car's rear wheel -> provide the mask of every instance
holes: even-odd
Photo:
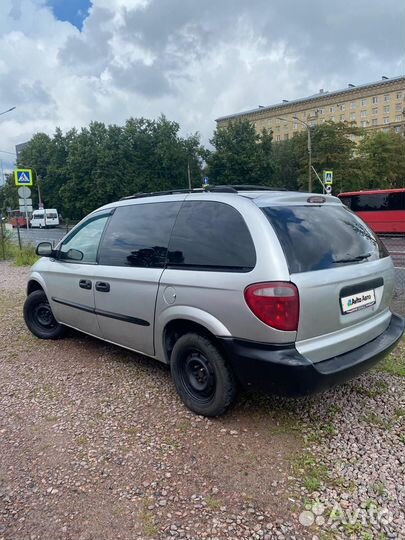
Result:
[[[194,333],[188,333],[180,337],[175,343],[171,357],[171,372],[177,391],[185,405],[195,413],[209,417],[218,416],[224,413],[235,399],[237,388],[235,377],[214,342],[204,336]]]
[[[37,290],[29,294],[25,301],[23,310],[24,314],[24,319],[29,330],[36,336],[41,339],[59,339],[65,336],[66,331],[66,327],[57,322],[53,315],[52,311],[45,293],[41,290]]]

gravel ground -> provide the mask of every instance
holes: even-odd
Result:
[[[20,316],[27,271],[0,263],[0,528],[0,540],[67,540],[200,538],[215,539],[302,539],[357,538],[362,539],[405,538],[405,351],[402,345],[383,366],[385,371],[373,371],[352,382],[318,396],[303,400],[287,400],[244,394],[227,416],[212,421],[189,413],[177,398],[167,368],[153,361],[73,332],[64,340],[56,342],[39,341],[27,332]]]

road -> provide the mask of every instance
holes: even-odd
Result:
[[[405,268],[405,236],[381,236],[381,239],[384,243],[390,253],[394,263],[394,267]]]
[[[44,229],[38,229],[20,229],[20,234],[21,240],[24,245],[31,244],[35,246],[39,243],[48,241],[55,245],[65,236],[66,232],[66,228]],[[18,241],[18,234],[16,228],[13,231],[13,237],[16,243]]]

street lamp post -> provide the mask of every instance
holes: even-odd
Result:
[[[0,112],[0,115],[2,115],[12,111],[16,109],[15,105],[14,107],[10,108],[9,109],[2,112]]]
[[[311,130],[311,126],[306,122],[300,119],[296,115],[292,119],[304,125],[307,131],[308,139],[307,145],[308,151],[308,192],[312,193],[312,153]],[[281,117],[278,117],[279,120],[286,121],[292,121]]]

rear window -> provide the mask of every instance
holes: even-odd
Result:
[[[360,218],[343,206],[306,206],[276,207],[267,207],[262,210],[275,230],[285,254],[289,269],[291,273],[296,273],[320,270],[351,264],[358,264],[389,256],[382,243]]]

